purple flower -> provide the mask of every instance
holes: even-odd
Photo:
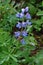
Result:
[[[26,37],[28,35],[26,31],[22,31],[22,36]]]
[[[18,24],[15,26],[20,29],[21,27],[21,23],[19,21]]]
[[[25,40],[23,38],[20,42],[23,44],[26,44]]]
[[[26,12],[25,11],[24,7],[22,10],[22,13]]]
[[[31,25],[33,23],[28,21],[30,20],[28,20],[26,21],[27,25]]]
[[[22,27],[26,27],[26,22],[22,22]]]
[[[18,32],[14,32],[15,36],[15,37],[19,37],[21,33],[20,32],[19,30]]]
[[[17,12],[16,17],[21,18],[25,17],[24,16],[24,14],[22,13],[18,13]]]
[[[24,14],[22,13],[20,13],[20,18],[23,18],[24,16]]]
[[[20,13],[17,13],[16,16],[17,17],[19,18],[20,17]]]
[[[22,13],[28,12],[28,7],[22,9]]]
[[[26,19],[31,19],[31,17],[29,13],[26,14]]]
[[[25,12],[29,12],[27,11],[29,10],[27,6],[25,9]]]

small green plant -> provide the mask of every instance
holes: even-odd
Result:
[[[41,37],[36,37],[38,36],[34,34],[36,34],[37,31],[37,33],[41,32],[41,29],[43,32],[43,1],[31,0],[27,1],[27,0],[21,2],[23,3],[20,7],[19,9],[18,5],[20,5],[14,1],[16,3],[11,2],[13,3],[10,3],[10,0],[0,0],[0,65],[43,65],[43,43],[43,39],[41,39],[40,39]],[[39,38],[42,42],[42,43],[38,43],[41,42],[36,40]],[[41,33],[42,38],[43,38],[43,37]],[[20,2],[19,2],[20,4],[22,3]],[[36,33],[33,33],[34,32]]]

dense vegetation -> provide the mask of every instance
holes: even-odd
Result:
[[[19,0],[21,1],[17,0],[0,0],[0,65],[43,65],[43,0]]]

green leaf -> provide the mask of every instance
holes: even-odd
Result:
[[[30,14],[33,16],[35,13],[36,15],[37,8],[35,8],[32,4],[28,4]]]
[[[33,23],[33,27],[38,31],[42,30],[41,29],[41,24],[43,24],[43,16],[40,18],[42,19],[32,20]]]
[[[43,0],[42,2],[42,8],[43,6]]]
[[[31,26],[27,26],[27,30],[25,31],[30,32],[32,31],[32,24]]]
[[[4,62],[9,60],[9,56],[5,54],[2,52],[0,54],[0,64],[3,64]]]
[[[43,50],[41,50],[36,54],[35,59],[36,65],[43,65]]]
[[[42,16],[43,15],[43,11],[38,11],[36,15],[38,16]]]
[[[33,46],[37,45],[37,41],[35,40],[34,36],[30,36],[29,34],[29,36],[25,38],[26,44],[29,44]]]
[[[36,1],[37,0],[29,0],[31,1],[29,2],[34,4]]]
[[[0,46],[7,46],[5,45],[9,44],[10,40],[10,36],[9,32],[6,32],[2,29],[0,29]]]

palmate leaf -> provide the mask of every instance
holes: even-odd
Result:
[[[22,46],[23,50],[21,50],[21,48],[18,50],[16,54],[18,59],[19,59],[18,62],[24,63],[24,64],[28,62],[29,62],[33,61],[30,59],[33,59],[29,57],[29,56],[31,52],[31,50],[36,49],[34,47],[30,45],[28,45],[24,46],[26,45]]]
[[[43,26],[43,16],[40,18],[42,19],[32,20],[33,26],[37,31],[40,31],[41,29],[42,24]]]
[[[43,49],[41,50],[37,53],[35,57],[35,61],[36,65],[43,65]]]
[[[5,62],[1,65],[18,65],[18,63],[13,61],[11,58],[10,58],[8,62]]]
[[[3,31],[3,29],[0,29],[0,46],[4,46],[5,45],[6,47],[6,44],[9,44],[10,38],[10,33],[8,32]]]
[[[4,5],[0,4],[0,27],[7,31],[11,31],[13,25],[14,26],[15,25],[17,20],[15,15],[16,13],[15,7],[14,9],[10,4],[5,4],[7,5],[3,4]]]
[[[36,15],[38,16],[42,16],[43,15],[43,11],[38,11]]]
[[[6,54],[2,52],[4,51],[8,51],[7,47],[6,47],[9,43],[10,41],[10,37],[9,32],[5,32],[4,30],[0,28],[0,64],[1,64],[6,61],[9,60],[9,56]]]
[[[2,64],[3,65],[4,64],[4,62],[6,63],[7,62],[8,65],[10,65],[9,63],[11,63],[11,65],[12,65],[12,63],[14,61],[14,64],[17,63],[17,58],[12,55],[12,54],[9,53],[8,48],[5,47],[5,48],[3,48],[3,50],[0,52],[0,64]],[[12,59],[12,62],[8,61]],[[6,49],[6,50],[5,50]],[[9,63],[8,62],[9,62]]]
[[[30,32],[32,31],[32,24],[31,26],[27,26],[27,30],[25,31]]]
[[[29,36],[25,38],[26,44],[29,44],[33,46],[37,45],[37,41],[35,40],[34,36],[27,35]]]
[[[35,65],[33,64],[38,65],[43,65],[43,49],[39,51],[38,50],[37,54],[31,57],[29,57],[28,61],[29,59],[29,65]]]
[[[18,65],[16,64],[17,62],[17,58],[12,55],[11,52],[12,54],[12,49],[9,47],[13,45],[11,44],[15,43],[15,41],[12,41],[8,32],[6,32],[1,29],[0,32],[0,37],[1,35],[0,39],[0,43],[1,41],[0,46],[0,64],[4,65],[4,62],[7,62],[7,64],[10,58],[15,62],[14,64]],[[12,64],[11,63],[11,65],[12,65]],[[13,42],[13,43],[12,43],[12,42]]]
[[[33,16],[35,13],[36,15],[37,8],[36,8],[31,4],[29,3],[28,5],[30,14]]]
[[[9,56],[5,54],[2,52],[0,52],[0,65],[4,63],[4,62],[9,60]]]

